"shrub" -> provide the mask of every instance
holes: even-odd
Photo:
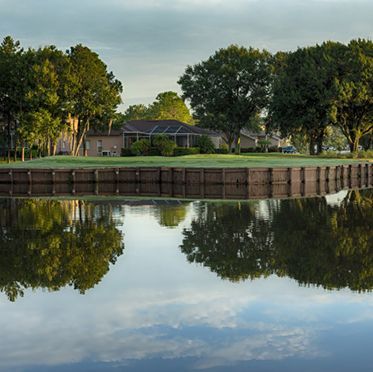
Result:
[[[123,157],[130,156],[134,156],[134,155],[131,150],[130,148],[122,148],[121,151],[121,156]]]
[[[259,147],[248,147],[246,148],[241,148],[241,153],[256,153],[261,152],[261,148]]]
[[[154,138],[153,143],[155,148],[159,151],[162,156],[171,156],[174,154],[174,150],[176,146],[175,142],[170,139],[167,135],[158,135]]]
[[[273,152],[271,153],[276,152],[281,152],[282,150],[282,148],[280,147],[275,146],[271,146],[268,148],[268,152]]]
[[[144,155],[149,155],[151,148],[150,141],[146,139],[142,139],[135,142],[131,145],[131,150],[132,154],[137,156]]]
[[[174,150],[174,156],[178,156],[191,155],[199,154],[200,153],[200,149],[197,147],[191,147],[187,148],[183,147],[176,147]]]
[[[258,141],[258,145],[260,146],[261,152],[265,152],[267,151],[269,146],[271,143],[271,141],[270,140],[262,139]]]
[[[219,149],[215,149],[215,153],[220,154],[228,154],[229,150],[228,152],[228,145],[225,143],[223,143],[221,144]]]
[[[358,153],[358,158],[363,159],[373,159],[373,150],[363,150]]]
[[[197,147],[199,147],[201,155],[202,154],[210,154],[215,153],[215,147],[211,139],[207,135],[203,135],[199,137],[197,141]]]

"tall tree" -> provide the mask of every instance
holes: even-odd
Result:
[[[236,150],[239,154],[240,131],[252,123],[252,119],[264,110],[268,106],[271,80],[271,56],[269,52],[251,48],[248,49],[231,44],[228,48],[219,50],[207,60],[193,66],[188,66],[184,74],[178,82],[181,86],[184,99],[189,99],[196,117],[202,125],[213,129],[220,130],[225,134],[230,149],[234,140]]]
[[[130,105],[124,113],[123,116],[123,122],[125,122],[133,120],[144,120],[151,119],[149,109],[150,108],[143,104],[138,104],[134,105]]]
[[[337,69],[335,82],[336,86],[336,94],[334,102],[334,121],[339,126],[349,142],[351,152],[357,152],[360,140],[363,136],[373,135],[373,42],[370,40],[357,39],[350,42],[347,47],[340,49],[340,53],[335,55],[334,63],[337,65]]]
[[[153,120],[176,120],[190,124],[194,124],[193,118],[188,108],[182,99],[178,96],[176,92],[169,91],[158,94],[154,102],[149,106],[148,111],[148,116]]]
[[[334,66],[330,64],[328,54],[329,50],[340,46],[335,43],[326,43],[314,47],[300,48],[292,53],[278,55],[279,62],[275,64],[274,79],[270,109],[271,124],[273,129],[279,129],[283,136],[298,135],[307,136],[310,154],[315,154],[315,146],[317,154],[322,151],[322,143],[328,127],[332,122],[334,87]]]
[[[26,83],[25,82],[25,77],[27,73],[27,69],[24,65],[23,50],[20,45],[19,41],[14,41],[10,36],[6,36],[0,46],[0,121],[2,122],[3,130],[6,139],[7,147],[7,152],[8,162],[10,161],[12,148],[16,151],[15,134],[24,103]]]
[[[72,147],[72,155],[77,156],[81,147],[85,142],[86,135],[91,126],[97,118],[105,118],[110,126],[110,117],[113,117],[116,108],[121,102],[120,94],[122,91],[122,84],[114,77],[113,73],[107,71],[107,66],[100,60],[99,56],[88,48],[79,44],[68,51],[68,55],[71,63],[74,90],[71,93],[72,106],[71,113],[73,120],[71,121],[73,138]]]
[[[49,46],[36,51],[32,50],[27,51],[26,56],[30,68],[28,89],[26,93],[26,110],[24,111],[18,132],[22,140],[22,158],[24,158],[24,146],[27,141],[31,146],[33,142],[38,142],[39,146],[46,154],[50,155],[51,151],[51,147],[56,149],[56,142],[62,131],[65,124],[66,112],[69,106],[69,101],[67,95],[70,87],[68,86],[69,66],[69,62],[65,54],[57,49],[53,46]]]

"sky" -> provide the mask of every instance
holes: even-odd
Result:
[[[122,111],[131,104],[151,103],[159,92],[171,90],[180,92],[177,80],[183,73],[187,65],[192,65],[206,59],[218,49],[233,44],[269,49],[272,53],[281,50],[293,50],[300,46],[312,45],[327,40],[346,42],[353,38],[373,38],[373,0],[100,0],[0,0],[0,38],[10,35],[21,42],[24,48],[53,44],[62,49],[81,43],[96,51],[124,86]]]

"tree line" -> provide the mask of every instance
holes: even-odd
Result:
[[[119,230],[112,212],[113,206],[108,204],[98,205],[82,201],[64,200],[66,201],[32,199],[28,200],[2,199],[0,203],[0,270],[0,292],[4,292],[10,301],[15,301],[18,297],[22,297],[26,289],[45,289],[49,291],[56,291],[65,286],[71,286],[82,294],[99,283],[119,257],[123,254],[124,248],[123,237]]]
[[[64,52],[53,46],[48,46],[41,48],[24,50],[19,42],[7,35],[0,45],[0,129],[3,134],[3,145],[7,150],[7,156],[9,161],[13,150],[20,146],[23,160],[26,146],[37,145],[40,151],[47,155],[55,153],[57,140],[63,132],[69,133],[71,154],[77,155],[81,147],[85,145],[85,137],[90,127],[110,126],[112,121],[115,117],[117,107],[121,102],[122,85],[95,52],[91,51],[88,47],[79,44]]]
[[[371,222],[373,215],[372,190],[351,190],[339,205],[328,204],[325,198],[308,198],[292,200],[268,201],[262,207],[266,212],[264,216],[258,215],[259,204],[247,203],[201,203],[196,206],[196,215],[189,228],[183,230],[183,241],[180,247],[189,262],[203,265],[223,279],[227,279],[234,282],[276,275],[280,277],[289,277],[297,280],[299,284],[307,286],[311,285],[320,286],[327,289],[336,289],[349,288],[354,291],[371,291],[373,287],[372,265],[373,261]]]
[[[188,66],[178,82],[183,92],[183,98],[189,101],[196,119],[202,126],[222,131],[225,135],[230,150],[235,143],[235,149],[239,153],[240,133],[243,128],[253,128],[260,116],[267,131],[278,131],[284,136],[302,136],[309,144],[310,154],[321,153],[325,135],[331,126],[338,127],[347,139],[351,152],[357,152],[359,144],[363,138],[369,143],[372,139],[373,123],[373,44],[370,40],[359,39],[350,41],[347,45],[339,42],[329,42],[309,47],[299,48],[293,52],[279,52],[273,55],[267,51],[233,45],[219,50],[209,58],[193,66]]]
[[[0,129],[9,160],[12,148],[21,148],[21,156],[23,160],[26,145],[36,145],[43,154],[55,154],[57,139],[64,133],[68,133],[72,155],[78,155],[81,148],[85,147],[85,138],[90,128],[103,129],[114,125],[120,127],[125,121],[146,119],[151,120],[174,119],[223,132],[230,153],[233,148],[239,154],[241,130],[245,128],[254,131],[261,125],[268,133],[280,132],[283,137],[288,137],[301,143],[308,143],[310,154],[321,153],[329,132],[338,137],[338,133],[343,133],[352,152],[356,153],[361,143],[368,149],[372,147],[373,119],[373,41],[361,39],[353,40],[346,44],[328,41],[320,45],[299,48],[295,51],[272,54],[268,51],[234,45],[219,50],[206,60],[188,67],[178,81],[182,91],[182,98],[174,92],[161,92],[151,105],[131,105],[123,115],[116,112],[121,100],[122,85],[107,68],[98,55],[85,46],[79,44],[64,52],[53,46],[25,50],[8,35],[0,46]],[[185,102],[189,103],[192,113]]]

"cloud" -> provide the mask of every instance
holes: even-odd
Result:
[[[373,25],[371,21],[373,10],[373,2],[366,0],[357,1],[353,0],[338,1],[326,0],[238,0],[234,1],[212,0],[141,0],[137,1],[127,0],[80,0],[79,2],[71,0],[0,0],[0,35],[4,36],[10,34],[21,40],[26,47],[54,44],[63,49],[80,42],[95,49],[125,85],[124,100],[127,105],[136,101],[151,101],[160,91],[179,90],[177,81],[187,65],[196,63],[212,54],[215,50],[233,43],[269,49],[273,51],[294,49],[299,46],[308,45],[330,39],[346,42],[353,37],[373,37]]]

